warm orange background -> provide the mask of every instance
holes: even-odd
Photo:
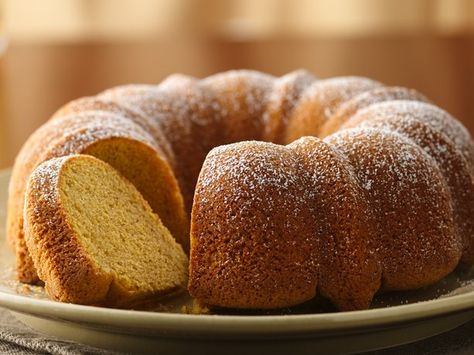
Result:
[[[219,71],[237,68],[256,69],[279,75],[298,68],[307,68],[320,77],[343,75],[363,75],[391,84],[416,88],[456,116],[474,133],[474,0],[412,0],[408,1],[348,0],[337,1],[325,0],[268,0],[260,1],[238,0],[121,1],[101,0],[93,2],[85,0],[51,0],[47,1],[3,0],[1,16],[4,36],[9,42],[0,62],[0,168],[11,166],[15,155],[27,137],[62,104],[76,97],[93,94],[113,85],[134,82],[156,83],[171,73],[180,72],[201,77]]]

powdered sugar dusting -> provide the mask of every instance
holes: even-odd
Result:
[[[472,139],[469,133],[462,124],[445,111],[431,104],[417,101],[398,100],[400,101],[391,101],[378,103],[365,109],[370,110],[380,116],[388,118],[395,117],[412,117],[425,123],[437,131],[446,135],[463,153],[468,160],[472,160],[471,154],[472,150]],[[363,114],[363,109],[361,114]]]
[[[458,262],[462,249],[455,227],[449,197],[448,187],[435,161],[411,140],[391,130],[371,128],[356,128],[342,131],[325,139],[329,144],[333,144],[349,158],[356,171],[361,185],[369,196],[370,205],[379,226],[380,239],[378,249],[383,261],[384,269],[384,282],[390,287],[401,274],[409,278],[411,264],[417,267],[410,272],[429,269],[430,259],[443,258],[454,265]],[[395,256],[401,252],[400,260],[405,260],[405,264],[400,264]]]
[[[187,75],[181,74],[172,74],[164,79],[158,86],[162,89],[166,90],[169,89],[174,90],[177,88],[185,88],[191,84],[197,81],[197,79],[193,77]]]
[[[323,108],[325,120],[329,119],[337,108],[339,104],[345,102],[358,94],[382,85],[375,81],[366,78],[349,76],[347,77],[340,77],[322,80],[316,82],[305,90],[303,94],[302,100],[309,101],[321,102],[325,104],[325,107]]]
[[[34,170],[29,179],[28,184],[27,191],[29,191],[35,195],[36,204],[38,205],[44,200],[48,205],[52,206],[57,204],[58,196],[58,192],[57,188],[58,184],[59,173],[63,164],[71,157],[63,157],[55,158],[42,163]],[[36,208],[34,212],[37,214],[41,212]],[[25,208],[28,206],[25,203]]]
[[[312,74],[304,70],[300,70],[293,72],[276,79],[273,86],[273,89],[270,95],[269,102],[272,103],[276,102],[281,106],[287,106],[285,111],[289,111],[296,105],[300,98],[303,91],[314,82],[317,80]],[[288,119],[287,115],[283,115],[282,119],[286,120]]]
[[[365,169],[359,171],[358,176],[362,185],[366,190],[370,190],[374,183],[373,177],[377,175],[379,170],[386,169],[391,173],[395,175],[394,184],[391,188],[394,196],[411,184],[416,184],[421,173],[424,173],[418,171],[417,159],[414,154],[420,154],[417,147],[410,141],[396,132],[385,129],[362,128],[362,127],[339,132],[324,140],[333,145],[338,150],[344,149],[344,155],[349,156],[357,154],[361,162],[368,160],[371,162],[365,164]],[[387,150],[386,145],[397,147]],[[380,157],[383,156],[387,159],[376,159],[373,157]],[[365,154],[363,155],[359,154],[362,150]],[[411,150],[406,148],[411,146]],[[368,149],[369,145],[371,150]]]
[[[361,111],[352,118],[357,122],[357,127],[364,127],[375,128],[393,131],[401,134],[412,141],[419,146],[431,157],[435,158],[444,169],[450,169],[445,172],[450,174],[457,173],[448,167],[453,163],[453,154],[464,155],[460,149],[442,130],[438,130],[432,127],[429,122],[417,119],[415,114],[406,114],[405,110],[397,114],[387,115],[386,111],[378,109],[376,104]]]
[[[266,143],[254,141],[249,141],[235,144],[220,146],[213,149],[209,154],[207,158],[206,169],[213,172],[209,175],[203,174],[200,183],[200,187],[205,189],[213,183],[214,194],[226,191],[226,184],[215,184],[216,181],[221,181],[224,176],[228,182],[234,181],[238,181],[244,185],[246,189],[240,191],[238,195],[228,196],[242,204],[242,207],[253,199],[252,195],[252,191],[266,187],[276,191],[278,194],[282,195],[288,190],[289,186],[294,186],[300,181],[296,174],[285,174],[285,170],[294,168],[297,164],[297,157],[292,155],[283,147]],[[314,192],[309,189],[302,189],[302,196],[293,196],[303,204]],[[205,196],[201,201],[206,202]]]
[[[352,99],[344,102],[335,110],[333,114],[322,128],[322,136],[326,136],[340,129],[343,124],[360,110],[380,102],[390,101],[407,100],[423,101],[425,102],[429,101],[423,95],[413,90],[400,87],[387,87],[383,86],[362,93],[356,96]]]
[[[312,84],[316,80],[312,74],[303,70],[298,70],[275,80],[274,84],[269,95],[267,106],[262,116],[264,130],[263,139],[267,141],[278,143],[282,142],[284,133],[291,115],[298,103],[304,90]]]
[[[221,104],[220,111],[220,115],[224,117],[245,109],[248,115],[251,116],[261,113],[267,102],[269,93],[270,93],[274,83],[274,77],[256,71],[246,70],[235,70],[214,75],[201,80],[202,87],[212,91],[220,103],[222,101],[220,95],[225,97],[226,106]]]
[[[150,135],[128,119],[124,117],[111,114],[107,112],[93,112],[80,115],[75,115],[71,116],[71,120],[81,123],[77,124],[72,123],[64,128],[61,140],[63,144],[54,146],[56,156],[60,156],[78,152],[93,143],[107,138],[118,137],[128,138],[141,141],[156,147],[156,142],[152,139]],[[68,119],[65,116],[64,120]]]

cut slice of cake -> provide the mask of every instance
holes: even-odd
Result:
[[[186,288],[188,269],[188,262],[184,251],[133,185],[108,164],[91,156],[83,155],[73,155],[46,161],[37,168],[29,178],[25,200],[25,238],[39,276],[44,281],[47,292],[55,300],[74,303],[126,307]]]

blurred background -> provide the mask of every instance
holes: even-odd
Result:
[[[200,77],[228,69],[249,68],[280,75],[298,68],[307,68],[319,77],[346,75],[363,75],[391,84],[416,88],[460,119],[474,133],[474,0],[178,0],[0,0],[0,168],[11,166],[14,158],[26,138],[62,104],[80,96],[91,95],[111,86],[131,82],[157,83],[171,73],[179,72]]]

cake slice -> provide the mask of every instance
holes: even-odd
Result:
[[[25,199],[25,239],[39,276],[45,283],[46,290],[51,298],[64,302],[122,307],[128,307],[186,288],[188,262],[184,251],[133,185],[108,164],[91,156],[83,155],[72,155],[46,161],[34,170],[29,179]]]

